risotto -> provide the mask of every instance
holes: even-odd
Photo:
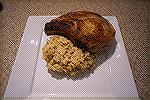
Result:
[[[56,35],[55,35],[49,40],[47,40],[47,42],[42,49],[43,53],[43,58],[47,63],[47,65],[48,69],[59,73],[62,73],[73,76],[73,77],[78,76],[82,73],[86,72],[85,71],[90,69],[93,64],[93,56],[88,52],[87,51],[83,52],[82,49],[79,48],[73,45],[73,43],[71,41],[64,37]]]

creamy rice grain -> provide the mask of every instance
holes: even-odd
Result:
[[[79,47],[74,46],[72,42],[66,38],[61,36],[55,35],[49,40],[47,40],[47,42],[43,48],[42,47],[43,54],[43,58],[47,63],[48,69],[52,70],[53,71],[62,73],[70,75],[76,77],[74,76],[79,76],[80,74],[84,72],[91,67],[92,67],[93,63],[93,58],[88,51],[84,52],[83,53],[82,49],[78,48]]]

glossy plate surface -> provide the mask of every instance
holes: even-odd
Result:
[[[105,18],[111,22],[114,27],[116,31],[115,41],[111,48],[98,58],[97,65],[99,66],[95,69],[94,73],[91,73],[90,76],[81,79],[75,80],[63,78],[61,79],[57,79],[51,75],[48,71],[47,67],[44,66],[46,66],[46,62],[42,59],[42,48],[46,42],[46,40],[50,38],[48,37],[47,37],[43,31],[45,23],[51,20],[52,19],[58,17],[56,16],[30,16],[28,19],[20,47],[13,68],[9,81],[8,85],[6,90],[5,97],[138,97],[137,91],[135,85],[130,67],[122,38],[119,27],[116,17],[110,16],[104,16],[104,19]]]

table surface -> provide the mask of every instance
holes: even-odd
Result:
[[[1,63],[0,72],[0,96],[1,98],[4,94],[10,74],[11,73],[13,64],[18,50],[26,23],[28,17],[31,16],[37,16],[60,15],[65,14],[68,12],[81,10],[90,11],[97,13],[103,16],[116,16],[118,20],[125,45],[132,72],[137,89],[138,93],[142,100],[143,99],[148,99],[150,96],[148,91],[150,91],[148,83],[149,79],[148,78],[149,74],[148,72],[150,68],[148,68],[148,58],[147,54],[148,50],[148,41],[147,36],[148,36],[150,20],[150,16],[148,7],[150,3],[150,1],[148,0],[130,0],[132,1],[126,0],[123,1],[119,0],[104,0],[106,1],[100,0],[62,0],[60,3],[60,0],[52,1],[54,0],[44,0],[41,2],[37,0],[13,0],[13,2],[9,0],[2,0],[3,8],[3,9],[0,13],[0,59],[0,65]]]

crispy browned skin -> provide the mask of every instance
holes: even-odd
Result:
[[[83,47],[89,51],[91,53],[95,53],[99,51],[103,51],[106,46],[107,48],[112,41],[112,40],[115,36],[115,31],[113,27],[110,23],[110,22],[105,19],[101,16],[95,13],[86,11],[79,11],[75,12],[71,12],[61,16],[57,18],[52,20],[49,22],[45,24],[45,31],[46,35],[61,35],[66,37],[72,41],[74,43]]]

